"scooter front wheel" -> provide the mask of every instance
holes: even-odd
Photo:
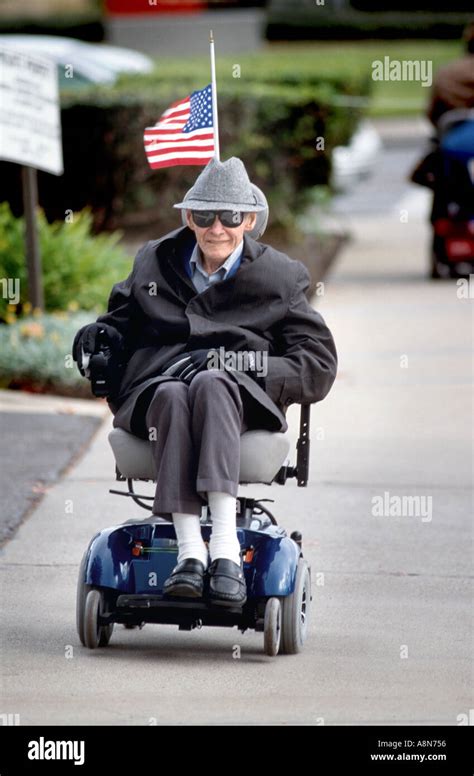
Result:
[[[264,653],[270,656],[277,656],[280,647],[281,635],[281,605],[279,599],[275,597],[268,598],[265,608],[264,623]]]

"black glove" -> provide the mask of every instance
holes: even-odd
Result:
[[[205,369],[207,365],[209,350],[205,349],[200,349],[195,351],[182,353],[170,360],[163,368],[162,374],[172,376],[180,379],[189,384],[197,373]]]
[[[114,327],[104,323],[98,323],[94,322],[83,327],[76,333],[73,343],[72,350],[73,359],[77,362],[78,368],[81,374],[88,377],[83,364],[83,358],[85,354],[93,355],[99,353],[101,345],[105,339],[113,355],[117,357],[122,353],[123,347],[123,337]]]

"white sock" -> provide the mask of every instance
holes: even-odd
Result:
[[[209,547],[211,562],[217,558],[226,558],[240,565],[240,544],[237,537],[236,526],[236,498],[225,492],[209,491],[207,495],[212,519],[212,530]]]
[[[202,537],[200,522],[200,516],[191,514],[173,512],[172,517],[178,542],[178,563],[186,559],[192,558],[200,560],[206,569],[208,565],[208,549]]]

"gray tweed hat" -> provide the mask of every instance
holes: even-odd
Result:
[[[258,212],[265,210],[265,206],[259,203],[253,189],[243,162],[238,157],[232,157],[223,163],[214,158],[208,163],[196,180],[193,186],[187,193],[183,201],[174,205],[174,208],[200,210],[232,210],[244,212]]]

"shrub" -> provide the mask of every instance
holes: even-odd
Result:
[[[314,8],[314,0],[301,0],[297,3],[292,0],[270,0],[267,13],[266,36],[269,40],[308,40],[321,39],[325,40],[352,39],[398,39],[417,38],[440,39],[459,38],[467,19],[466,15],[469,8],[469,0],[457,0],[453,7],[434,4],[428,0],[414,4],[412,0],[392,0],[388,3],[381,4],[379,0],[353,0],[341,3],[336,12],[329,4],[319,6],[316,14]]]
[[[48,224],[43,213],[38,211],[38,224],[46,311],[64,310],[71,306],[76,309],[91,310],[105,310],[112,285],[127,276],[132,262],[117,245],[120,233],[95,236],[91,234],[92,217],[89,211],[73,214],[70,224],[63,221]],[[24,218],[14,218],[7,203],[0,203],[0,278],[19,279],[20,297],[17,313],[22,311],[28,299],[28,285],[24,238]],[[4,295],[0,299],[0,319],[9,320],[15,308]]]
[[[176,227],[180,219],[172,207],[193,183],[200,168],[184,166],[155,171],[150,170],[144,153],[143,128],[155,123],[169,104],[210,82],[208,57],[158,62],[155,72],[145,75],[122,76],[114,87],[95,87],[62,95],[62,120],[65,175],[58,178],[40,172],[40,200],[49,219],[62,218],[65,206],[76,210],[88,205],[93,209],[95,228],[111,228],[136,223],[153,223],[158,234]],[[235,154],[244,160],[252,178],[266,193],[270,202],[272,223],[288,225],[304,207],[308,189],[329,182],[331,148],[349,141],[362,109],[343,102],[353,95],[367,95],[370,83],[367,74],[340,67],[334,77],[328,71],[321,77],[312,52],[264,53],[238,56],[241,78],[234,78],[235,66],[231,58],[218,57],[217,70],[221,151],[223,160]],[[20,213],[21,201],[18,196],[18,171],[5,169],[3,189],[5,198],[17,197],[15,206]],[[325,151],[316,150],[317,136],[325,137]]]
[[[60,313],[46,314],[36,313],[22,318],[8,325],[0,326],[0,387],[24,389],[36,392],[50,392],[87,398],[92,396],[89,382],[79,374],[76,363],[72,361],[71,348],[75,334],[80,327],[94,320],[93,314],[82,312],[78,313]]]

